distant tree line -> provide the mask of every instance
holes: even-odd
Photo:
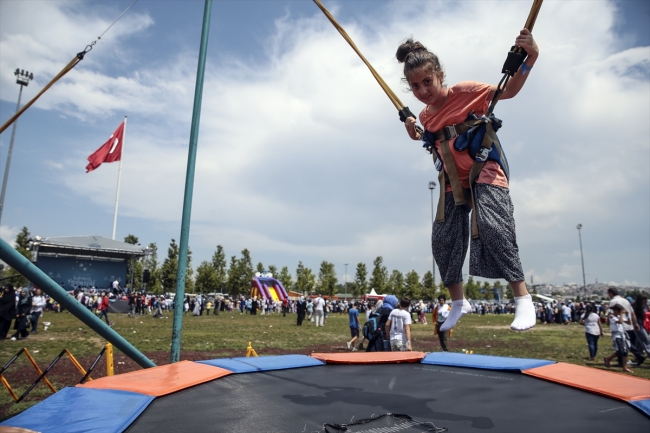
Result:
[[[217,245],[211,259],[202,261],[196,269],[196,276],[192,264],[192,252],[188,248],[188,255],[185,286],[186,292],[215,293],[226,293],[237,295],[250,293],[250,282],[256,272],[269,271],[283,284],[286,289],[301,293],[333,296],[337,294],[349,294],[358,298],[374,289],[379,294],[394,294],[399,297],[407,296],[413,299],[433,300],[442,293],[449,299],[449,291],[441,282],[436,285],[431,271],[425,272],[421,278],[414,269],[405,274],[398,270],[393,270],[389,273],[381,255],[374,259],[370,275],[366,263],[358,262],[353,280],[342,284],[338,279],[334,264],[327,261],[322,261],[317,274],[300,261],[295,271],[295,279],[287,266],[283,266],[280,270],[274,265],[265,266],[260,262],[254,265],[249,249],[243,249],[239,256],[231,256],[228,262],[222,245]],[[146,256],[136,260],[127,262],[127,285],[133,284],[133,290],[143,289],[143,273],[145,269],[149,271],[149,281],[146,286],[147,291],[158,293],[175,292],[179,254],[179,247],[175,239],[171,239],[165,260],[159,262],[157,243],[149,243]],[[492,284],[485,282],[481,285],[470,276],[464,287],[466,297],[475,300],[492,300],[496,290],[502,290],[506,298],[512,299],[513,294],[509,286],[504,286],[499,280]],[[27,227],[23,227],[16,239],[16,250],[31,260],[31,252],[28,248],[31,235]],[[25,285],[27,280],[10,267],[5,267],[2,273],[3,278],[11,277],[11,281],[17,286]],[[124,238],[124,242],[139,246],[139,240],[137,236],[130,234]]]

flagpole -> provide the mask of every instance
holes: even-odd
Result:
[[[112,240],[115,240],[118,210],[119,195],[121,179],[122,165],[126,132],[126,125],[128,116],[125,115],[124,124],[121,147],[120,164],[119,164],[117,184],[115,204],[113,225],[112,232]]]

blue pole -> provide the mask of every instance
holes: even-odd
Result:
[[[6,242],[0,238],[0,258],[6,263],[42,290],[94,331],[113,345],[138,364],[144,368],[155,367],[155,364],[120,335],[102,321],[55,282],[25,257],[19,253]]]
[[[176,292],[174,302],[174,314],[170,363],[180,362],[181,336],[182,330],[183,308],[185,293],[185,284],[190,226],[193,190],[195,170],[197,146],[200,120],[204,75],[212,4],[212,0],[205,0],[205,4],[195,90],[187,166],[179,250],[178,268],[176,278]]]

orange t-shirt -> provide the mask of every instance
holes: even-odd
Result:
[[[464,122],[470,112],[474,111],[477,116],[482,116],[487,110],[489,103],[488,97],[491,90],[491,85],[474,82],[461,82],[448,89],[448,98],[444,105],[434,114],[428,114],[426,106],[420,114],[420,121],[426,130],[433,132],[440,131],[443,127]],[[456,166],[461,184],[464,188],[469,188],[469,173],[474,161],[467,151],[456,151],[454,147],[455,138],[449,141],[452,157]],[[487,161],[479,175],[476,183],[490,184],[508,188],[508,180],[498,163],[494,161]],[[435,144],[438,155],[442,155],[440,148],[440,141],[436,141]],[[451,186],[447,184],[447,192],[452,191]],[[445,170],[447,164],[443,159]]]

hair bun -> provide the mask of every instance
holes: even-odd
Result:
[[[408,55],[412,52],[422,50],[427,50],[419,41],[415,41],[411,38],[409,38],[398,47],[396,54],[396,58],[399,63],[404,63]]]

